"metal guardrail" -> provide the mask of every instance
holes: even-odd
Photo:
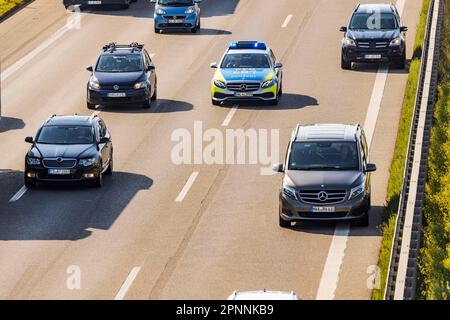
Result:
[[[404,172],[404,178],[399,201],[399,207],[396,219],[396,226],[393,239],[385,293],[385,300],[415,300],[417,289],[418,257],[420,246],[422,223],[422,210],[424,202],[424,194],[427,172],[427,163],[430,135],[432,125],[436,88],[438,77],[438,70],[440,39],[444,5],[443,0],[431,0],[430,4],[421,60],[421,66],[410,133]]]

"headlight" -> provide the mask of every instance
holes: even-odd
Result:
[[[194,11],[194,7],[192,7],[188,8],[185,12],[186,14],[190,14],[194,13],[195,9]]]
[[[283,194],[290,198],[297,200],[296,191],[293,187],[287,186],[283,186]]]
[[[147,86],[147,82],[145,81],[141,82],[139,82],[135,84],[134,85],[134,89],[139,89],[148,87]]]
[[[157,13],[155,14],[162,15],[166,14],[166,11],[162,9],[157,9],[156,12]]]
[[[89,81],[89,87],[92,89],[100,89],[100,85],[97,79],[93,77],[91,77],[91,79]]]
[[[41,160],[39,158],[35,158],[27,157],[27,164],[30,165],[39,165],[41,164]]]
[[[214,85],[220,88],[226,89],[224,88],[226,88],[226,84],[222,81],[217,79],[214,79]]]
[[[86,159],[80,159],[79,161],[79,165],[82,166],[86,166],[84,167],[91,166],[94,164],[95,164],[96,160],[95,158],[88,158]]]
[[[343,45],[348,46],[356,46],[356,44],[354,40],[346,37],[345,39],[344,37],[342,41]]]
[[[403,40],[399,37],[394,39],[390,42],[390,46],[400,46],[402,41]]]
[[[263,88],[267,88],[273,86],[275,82],[274,79],[270,79],[272,80],[268,80],[262,83],[261,87]]]
[[[350,193],[349,200],[354,198],[358,196],[365,191],[365,184],[363,181],[363,183],[354,188],[351,189]]]

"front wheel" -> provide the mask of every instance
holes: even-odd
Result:
[[[283,228],[289,228],[291,226],[291,222],[287,221],[286,221],[279,216],[279,226]]]
[[[37,184],[35,179],[30,179],[25,177],[24,182],[24,184],[27,188],[31,189],[36,187],[36,183]]]
[[[100,188],[101,186],[102,188],[103,183],[103,179],[102,166],[100,165],[98,177],[97,178],[94,182],[94,187]],[[101,159],[98,161],[102,161]]]
[[[279,104],[280,97],[278,94],[277,97],[269,102],[270,105],[274,105],[275,106]]]
[[[105,172],[105,175],[109,175],[109,176],[113,174],[113,152],[111,152],[110,159],[108,166],[108,168]]]
[[[155,27],[154,30],[155,33],[159,34],[161,30],[161,29]]]
[[[155,81],[155,85],[154,92],[151,98],[152,101],[156,101],[157,99],[157,85]]]
[[[345,60],[343,53],[341,56],[341,68],[345,70],[350,70],[351,68],[351,61],[349,61]]]
[[[212,104],[216,106],[219,106],[221,103],[222,102],[212,99]]]
[[[191,33],[197,33],[198,27],[197,25],[191,29]]]
[[[355,224],[358,226],[363,227],[368,227],[369,225],[369,215],[368,211],[364,213],[363,217],[359,218],[356,222]]]
[[[87,102],[87,108],[91,110],[96,108],[94,107],[97,105]]]

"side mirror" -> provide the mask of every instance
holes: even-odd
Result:
[[[196,0],[193,2],[197,3],[201,3],[203,1],[201,0]]]
[[[214,62],[210,64],[210,67],[216,69],[218,66],[216,62]]]
[[[150,3],[156,3],[156,0],[150,0]]]
[[[408,31],[408,27],[406,26],[402,26],[401,28],[400,26],[400,31],[403,32],[404,32]]]
[[[90,66],[85,69],[88,71],[93,72],[93,68],[94,67]]]
[[[366,172],[373,172],[377,170],[377,169],[376,165],[372,163],[368,163],[366,166],[365,170],[363,171]]]
[[[99,144],[104,144],[110,142],[110,139],[107,137],[102,137],[101,139],[100,137]]]
[[[340,27],[339,31],[342,32],[347,32],[347,27],[343,27],[345,26],[341,27]]]
[[[25,142],[29,143],[33,143],[34,142],[33,137],[29,136],[25,138]]]
[[[278,69],[283,67],[283,64],[280,62],[275,62],[275,66],[274,67]]]
[[[273,170],[274,171],[279,173],[283,173],[285,170],[284,171],[284,166],[281,162],[281,164],[274,164],[272,168]]]
[[[150,65],[147,67],[147,71],[152,71],[156,69],[154,65]]]

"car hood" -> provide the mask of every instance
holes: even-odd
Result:
[[[289,170],[285,172],[284,180],[284,184],[290,186],[303,189],[338,188],[342,188],[346,189],[360,184],[364,178],[363,172],[355,171],[305,171]]]
[[[349,30],[347,34],[348,37],[355,40],[367,40],[376,39],[391,40],[395,38],[400,36],[400,34],[399,30]]]
[[[125,72],[115,73],[99,72],[95,72],[94,75],[97,79],[100,85],[122,85],[126,84],[128,85],[133,84],[140,81],[140,79],[144,77],[145,73],[143,70],[138,72]]]
[[[29,152],[29,156],[47,158],[55,158],[59,157],[64,158],[80,158],[91,157],[95,155],[97,151],[95,145],[78,144],[76,145],[64,145],[42,144],[36,143]]]
[[[185,11],[189,8],[193,6],[194,5],[184,6],[167,6],[157,5],[155,9],[155,11],[156,13],[156,10],[161,9],[165,11],[166,13],[166,15],[186,15]]]
[[[273,73],[272,69],[265,69],[243,68],[234,68],[230,69],[219,69],[225,81],[239,81],[246,80],[257,81],[261,82],[270,77]]]

